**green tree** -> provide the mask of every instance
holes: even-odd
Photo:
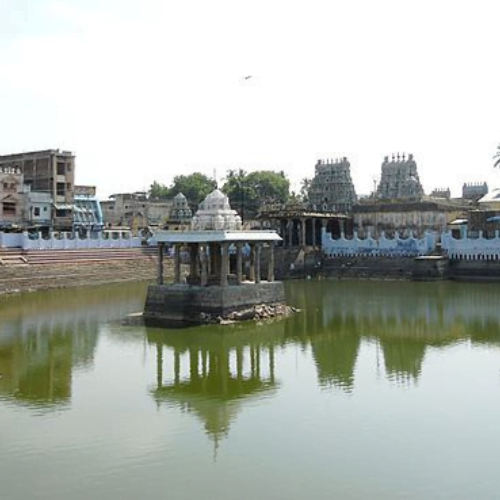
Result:
[[[159,183],[155,180],[151,185],[148,192],[148,195],[150,199],[165,199],[171,197],[170,190],[170,188],[164,185]]]
[[[308,202],[309,200],[309,192],[311,187],[311,183],[312,183],[311,179],[305,178],[301,180],[301,187],[299,192],[299,196],[303,202]]]
[[[180,192],[182,192],[186,197],[194,213],[197,209],[199,204],[203,201],[205,197],[217,187],[216,182],[202,173],[196,172],[188,175],[175,176],[170,191],[171,196],[174,196]]]
[[[222,189],[228,196],[232,208],[237,210],[244,220],[255,217],[258,213],[262,205],[266,203],[284,203],[288,200],[290,183],[283,172],[265,171],[256,171],[248,173],[241,169],[237,171],[233,169],[229,171],[224,185]]]
[[[495,160],[494,165],[494,167],[498,167],[500,164],[500,144],[498,145],[497,146],[497,150],[493,158]]]

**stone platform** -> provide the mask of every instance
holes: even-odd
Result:
[[[232,286],[197,286],[177,283],[165,285],[149,285],[144,312],[144,320],[146,324],[159,326],[176,327],[204,324],[207,316],[218,316],[225,318],[235,311],[241,311],[260,304],[285,304],[284,284],[279,281],[263,282],[258,283],[250,282]]]

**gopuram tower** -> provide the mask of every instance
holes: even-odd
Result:
[[[347,158],[345,157],[341,159],[318,160],[315,169],[315,175],[311,182],[309,193],[309,199],[315,211],[348,212],[357,200],[356,194],[350,171],[350,164]]]
[[[393,154],[390,161],[387,155],[382,163],[381,174],[381,178],[377,188],[376,196],[380,199],[393,200],[419,200],[423,197],[424,193],[417,171],[417,165],[411,153],[407,158],[405,154],[400,155],[398,152],[397,156]]]

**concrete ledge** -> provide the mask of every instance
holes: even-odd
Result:
[[[149,285],[144,312],[144,321],[150,325],[173,326],[183,326],[201,324],[205,323],[204,315],[227,317],[232,312],[243,310],[259,304],[285,304],[285,299],[283,282],[277,281],[272,282],[248,283],[226,287],[214,286],[194,286],[185,284]]]

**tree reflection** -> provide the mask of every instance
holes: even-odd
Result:
[[[131,310],[136,310],[142,306],[143,296],[144,285],[139,286],[87,288],[31,294],[0,299],[0,398],[39,408],[57,408],[69,404],[72,393],[72,377],[75,369],[85,369],[93,364],[97,343],[99,322],[119,319]]]

